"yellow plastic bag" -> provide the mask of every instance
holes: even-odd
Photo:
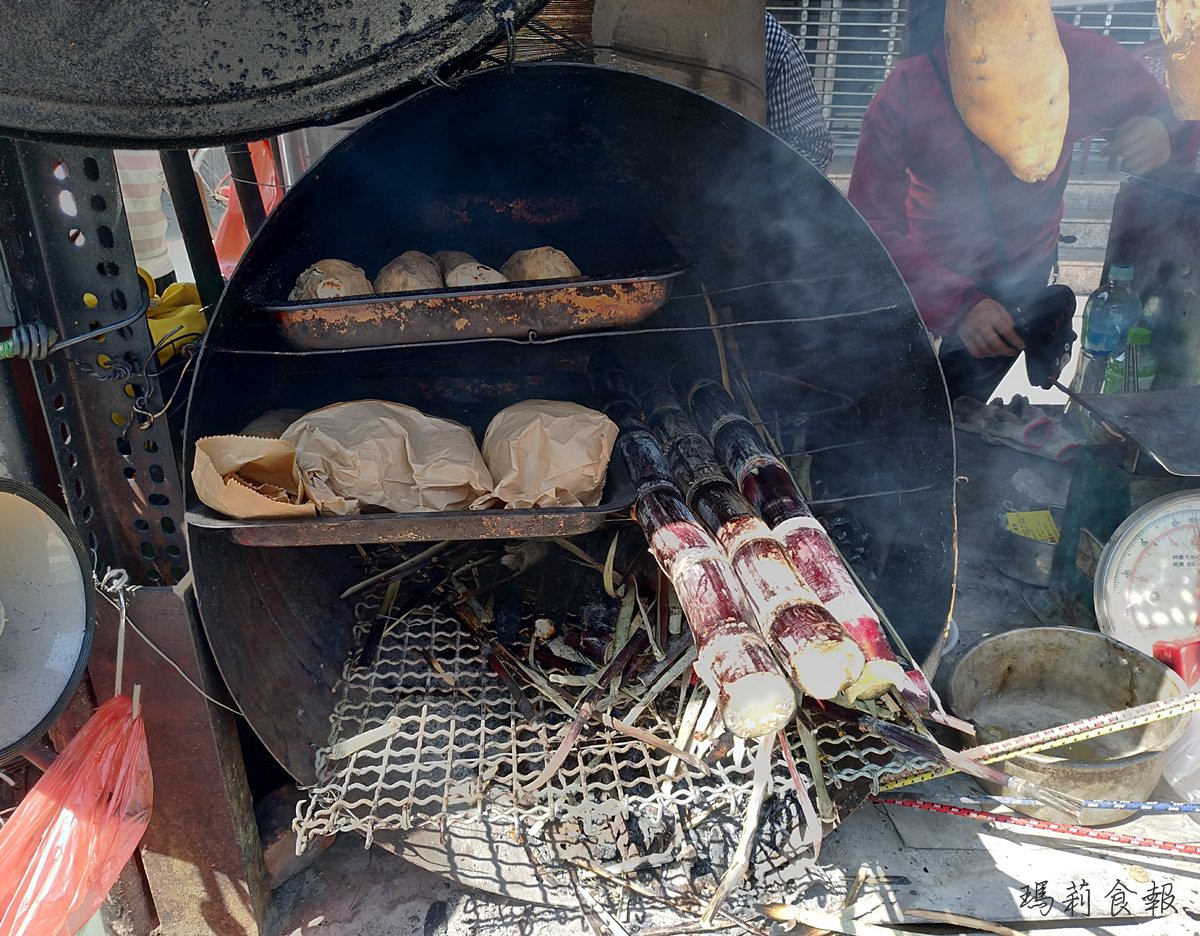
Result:
[[[163,365],[183,347],[197,340],[208,326],[196,285],[192,283],[174,283],[167,287],[161,298],[152,298],[148,316],[148,322],[152,338],[156,346],[166,339],[173,330],[178,329],[160,349],[157,355],[159,366]]]

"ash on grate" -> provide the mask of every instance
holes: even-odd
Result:
[[[611,567],[627,569],[623,593],[608,594],[613,577],[595,557],[609,555],[612,536],[581,538],[565,548],[542,543],[472,543],[448,549],[394,587],[383,581],[356,600],[357,649],[345,663],[327,745],[316,753],[318,782],[297,811],[298,849],[331,832],[354,831],[397,850],[416,841],[447,849],[469,840],[473,862],[466,882],[489,889],[498,880],[523,877],[569,902],[619,900],[631,886],[713,890],[736,856],[754,783],[754,746],[725,734],[712,699],[690,673],[686,625],[668,590],[655,595],[656,569],[646,567],[643,550],[615,550]],[[795,880],[813,835],[798,793],[821,808],[824,832],[860,802],[882,775],[908,767],[885,742],[867,738],[844,721],[813,712],[807,715],[822,767],[819,784],[805,760],[803,739],[793,731],[786,740],[797,770],[775,762],[751,855],[751,884],[768,889]],[[364,578],[413,559],[416,551],[381,546],[368,550]],[[585,704],[595,709],[593,719],[576,718]]]

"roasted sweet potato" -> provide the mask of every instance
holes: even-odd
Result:
[[[1173,110],[1180,119],[1189,120],[1200,119],[1200,0],[1158,0],[1158,17],[1166,49],[1166,72],[1169,94]]]
[[[1068,66],[1048,0],[948,0],[945,22],[946,44],[949,66],[949,78],[956,106],[970,130],[1002,158],[1017,178],[1030,183],[1044,180],[1057,165],[1063,149],[1068,118],[1069,100]]]

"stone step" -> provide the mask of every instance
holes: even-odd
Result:
[[[1063,220],[1060,226],[1061,236],[1076,238],[1069,246],[1083,248],[1103,248],[1107,246],[1111,215],[1111,209],[1083,209],[1067,203]]]
[[[1085,247],[1064,245],[1060,247],[1059,264],[1059,282],[1069,286],[1079,295],[1086,296],[1094,290],[1099,283],[1106,251],[1104,247]]]

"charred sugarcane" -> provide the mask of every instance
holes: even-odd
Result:
[[[865,656],[798,574],[783,546],[723,472],[707,439],[700,433],[671,390],[661,389],[650,392],[643,400],[648,424],[666,448],[668,463],[686,501],[724,549],[766,635],[788,665],[792,678],[803,692],[818,699],[831,699],[861,678]]]
[[[795,710],[795,693],[750,615],[736,578],[717,545],[687,506],[672,479],[661,449],[642,423],[635,402],[623,391],[622,374],[607,370],[593,376],[611,402],[605,410],[621,429],[617,444],[638,490],[634,513],[649,543],[651,552],[674,587],[692,631],[697,649],[695,669],[717,701],[726,728],[743,738],[760,737],[782,729],[791,719]]]
[[[901,689],[911,701],[923,707],[928,704],[929,690],[923,675],[917,668],[907,672],[900,666],[869,600],[861,592],[828,535],[812,514],[784,463],[770,450],[735,401],[720,384],[708,378],[677,369],[674,384],[743,493],[783,543],[791,562],[805,581],[861,649],[867,661],[860,679],[846,691],[849,700],[877,698],[893,688]]]

